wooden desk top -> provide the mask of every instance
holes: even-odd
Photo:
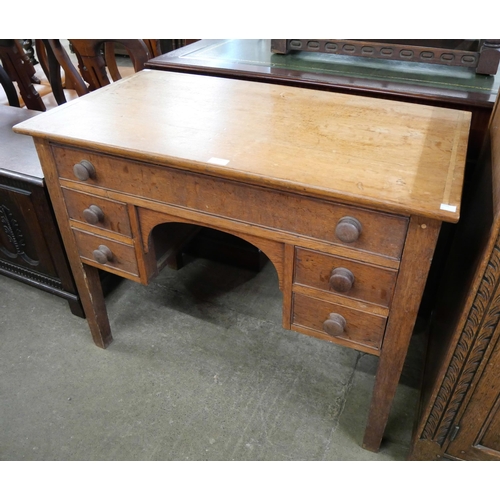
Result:
[[[34,118],[15,127],[17,132],[108,153],[124,154],[128,157],[235,180],[408,215],[415,214],[450,222],[458,221],[470,116],[469,112],[283,86],[187,74],[146,70]]]

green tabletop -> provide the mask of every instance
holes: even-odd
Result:
[[[148,68],[165,69],[160,66],[171,66],[196,68],[215,71],[258,74],[263,78],[291,79],[295,77],[305,81],[327,84],[370,88],[388,92],[415,93],[421,92],[430,96],[435,95],[446,99],[471,101],[492,105],[498,92],[500,84],[500,75],[490,76],[476,74],[474,69],[461,67],[400,61],[385,60],[320,53],[303,52],[297,51],[284,55],[271,53],[270,39],[226,39],[222,40],[203,40],[156,58],[148,63]]]

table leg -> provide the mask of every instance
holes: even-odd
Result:
[[[397,387],[416,320],[419,306],[424,289],[441,225],[439,221],[432,220],[419,217],[411,217],[410,223],[392,306],[390,315],[381,352],[363,444],[364,448],[375,452],[379,450],[392,403]]]
[[[78,286],[79,293],[94,342],[98,347],[105,348],[112,342],[112,337],[105,303],[98,269],[82,263],[82,277],[85,282],[84,287]],[[76,281],[81,283],[79,277],[75,276]]]

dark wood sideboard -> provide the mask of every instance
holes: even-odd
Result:
[[[32,139],[13,133],[12,127],[17,124],[38,114],[39,112],[17,107],[3,106],[0,112],[0,274],[10,277],[62,297],[68,301],[71,311],[78,316],[84,317],[73,276],[69,266],[50,201],[40,163]]]

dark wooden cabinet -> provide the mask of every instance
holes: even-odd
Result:
[[[462,216],[451,251],[432,325],[419,418],[414,437],[410,458],[416,460],[438,460],[443,458],[465,460],[500,460],[500,222],[500,111],[497,100],[473,188],[464,202]]]
[[[84,316],[73,278],[62,243],[50,202],[41,168],[33,142],[30,138],[16,134],[12,130],[12,126],[33,116],[38,113],[22,108],[3,106],[0,115],[0,263],[0,274],[7,276],[57,295],[67,300],[73,313],[79,316]]]

